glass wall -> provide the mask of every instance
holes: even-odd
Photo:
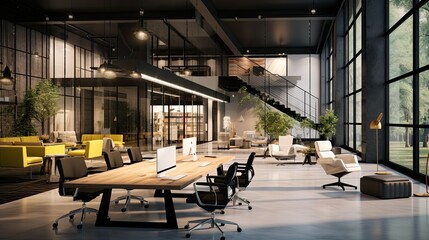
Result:
[[[10,136],[14,135],[13,126],[17,115],[19,114],[17,105],[23,101],[26,91],[35,87],[40,80],[48,78],[49,46],[49,38],[46,34],[29,29],[9,22],[4,20],[0,20],[0,52],[1,68],[2,74],[6,66],[10,69],[13,79],[12,84],[8,84],[0,83],[0,137]],[[41,123],[34,121],[35,128],[39,135],[41,135]]]
[[[410,0],[404,1],[388,0],[388,23],[389,29],[387,30],[388,42],[388,78],[386,83],[386,87],[388,92],[388,117],[387,121],[389,145],[388,157],[391,162],[401,167],[416,172],[424,173],[426,158],[429,151],[428,147],[429,125],[429,72],[427,71],[429,62],[429,41],[427,37],[429,33],[429,26],[428,15],[429,3],[426,1],[414,1]]]
[[[361,119],[362,111],[361,93],[362,93],[362,46],[362,15],[361,0],[347,0],[345,6],[345,36],[345,55],[346,53],[345,62],[345,78],[346,94],[344,99],[346,108],[345,125],[346,140],[345,142],[348,147],[359,152],[362,150],[362,142],[361,135],[362,123]]]

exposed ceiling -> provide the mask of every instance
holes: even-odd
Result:
[[[110,0],[98,1],[80,0],[2,0],[0,4],[2,17],[6,18],[16,23],[34,27],[46,25],[64,27],[65,22],[68,30],[87,37],[98,36],[114,36],[124,39],[131,38],[133,30],[138,27],[139,10],[143,8],[145,25],[151,33],[155,35],[164,43],[168,43],[168,25],[170,25],[170,51],[182,52],[184,44],[183,37],[188,39],[189,43],[196,48],[195,52],[208,55],[215,54],[240,55],[245,54],[258,55],[297,54],[320,53],[322,47],[343,0],[232,0]],[[316,10],[316,15],[310,12],[313,6]],[[68,14],[73,14],[73,20],[68,19]],[[160,49],[168,47],[159,46]]]

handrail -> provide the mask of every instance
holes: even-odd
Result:
[[[284,105],[288,108],[316,122],[319,114],[318,109],[319,98],[295,84],[279,74],[274,74],[269,71],[254,61],[244,56],[249,62],[240,61],[247,66],[242,66],[239,61],[235,64],[239,69],[235,70],[240,74],[238,77],[252,87],[265,94],[270,98]],[[253,72],[256,69],[253,67],[257,67],[257,73]],[[278,90],[280,86],[282,89]]]

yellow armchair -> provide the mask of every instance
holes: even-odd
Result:
[[[123,135],[121,134],[105,134],[104,137],[109,138],[111,138],[113,141],[115,145],[115,147],[119,147],[122,148],[124,146],[125,142],[123,142]]]
[[[83,156],[87,159],[96,158],[96,157],[100,157],[102,156],[103,140],[90,140],[85,143],[85,149],[83,149],[73,150],[67,153],[68,156]]]
[[[22,146],[0,146],[0,167],[21,168],[29,167],[39,165],[41,165],[43,161],[43,157],[33,156],[27,156],[27,152],[26,147]]]
[[[40,146],[27,146],[27,154],[31,156],[44,157],[50,155],[66,154],[65,153],[65,145],[63,144],[57,144],[59,145]]]

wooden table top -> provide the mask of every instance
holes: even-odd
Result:
[[[197,161],[187,160],[182,157],[178,157],[176,163],[176,167],[166,174],[168,176],[173,176],[182,174],[186,174],[186,176],[178,180],[173,180],[161,178],[158,178],[156,172],[156,162],[145,161],[129,165],[125,165],[123,167],[92,175],[64,183],[66,187],[82,187],[101,188],[105,189],[112,188],[137,189],[161,189],[178,190],[182,189],[209,173],[215,170],[221,164],[227,163],[234,159],[234,156],[217,156],[214,158],[199,156]],[[203,162],[212,162],[208,165],[203,167],[198,166]]]

